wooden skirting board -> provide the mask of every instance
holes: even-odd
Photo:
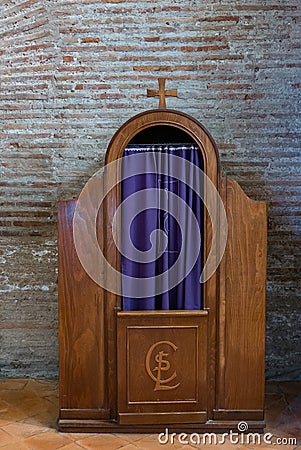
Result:
[[[59,431],[69,433],[75,432],[92,433],[141,433],[145,434],[150,433],[163,433],[167,427],[169,433],[178,433],[182,432],[189,433],[201,433],[211,432],[220,433],[237,432],[239,421],[221,421],[215,420],[204,423],[181,424],[149,425],[121,425],[113,421],[109,421],[65,419],[60,419],[58,422],[58,427]],[[248,433],[263,433],[265,426],[265,422],[260,420],[248,421]]]

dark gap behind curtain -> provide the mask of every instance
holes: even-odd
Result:
[[[122,168],[123,178],[121,193],[122,202],[132,194],[143,189],[149,189],[149,195],[153,195],[151,188],[167,189],[181,197],[192,210],[195,215],[201,231],[201,238],[203,243],[203,203],[201,199],[189,186],[194,179],[194,186],[197,186],[197,192],[201,193],[203,189],[203,183],[198,170],[189,170],[188,176],[183,169],[183,179],[177,180],[168,175],[156,173],[159,167],[166,165],[166,153],[179,156],[187,160],[203,171],[203,164],[202,153],[196,145],[188,144],[170,144],[157,145],[128,145],[123,154]],[[185,236],[181,236],[181,230],[175,219],[167,212],[168,205],[163,202],[159,211],[151,208],[137,215],[132,221],[130,229],[130,238],[134,246],[141,251],[147,251],[151,248],[150,235],[153,230],[160,229],[168,235],[168,243],[165,252],[153,262],[138,263],[123,255],[129,255],[122,233],[128,233],[121,224],[121,241],[122,245],[121,268],[122,274],[132,277],[152,277],[169,269],[175,262],[178,257],[182,244],[185,248],[195,245],[193,238],[189,233],[189,223],[185,224]],[[192,270],[178,285],[159,295],[153,295],[146,298],[136,298],[122,297],[122,310],[195,310],[202,309],[202,286],[199,281],[202,267],[202,249],[200,249],[198,258]],[[130,155],[134,155],[140,152],[147,152],[152,154],[151,158],[147,157],[145,164],[145,173],[126,178],[129,164],[134,164],[133,158],[126,158]],[[185,257],[180,270],[179,277],[185,270]],[[122,288],[124,293],[125,284],[132,281],[122,279]],[[156,242],[156,247],[160,249],[160,242]],[[121,214],[130,214],[126,212]]]

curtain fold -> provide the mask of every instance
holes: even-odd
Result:
[[[190,252],[195,252],[194,235],[192,231],[195,225],[191,215],[185,213],[182,202],[177,201],[177,197],[183,200],[192,210],[202,235],[203,235],[203,204],[201,199],[190,186],[194,186],[198,192],[202,193],[203,181],[199,169],[203,170],[202,153],[196,145],[188,144],[169,144],[159,145],[129,145],[124,151],[122,163],[122,176],[121,199],[122,203],[121,226],[121,273],[127,277],[122,277],[122,291],[127,293],[130,283],[135,283],[135,278],[149,278],[148,289],[148,297],[142,298],[145,292],[136,292],[139,298],[122,296],[122,310],[196,310],[202,308],[202,287],[199,281],[202,267],[202,249],[198,249],[198,255],[192,270],[186,275]],[[179,163],[168,155],[175,155],[187,160],[189,164],[189,171],[183,167],[180,179],[170,175],[175,173],[173,165]],[[140,159],[140,173],[129,177],[130,169],[135,162],[135,156],[142,152],[146,154],[141,167]],[[180,263],[175,271],[170,276],[171,270],[179,259]],[[140,191],[141,196],[138,203],[135,194]],[[147,206],[154,204],[155,195],[157,208]],[[156,276],[163,273],[167,275],[162,278]],[[174,287],[176,277],[179,281]],[[153,287],[152,292],[149,291],[149,286]],[[137,250],[141,258],[137,258]],[[140,211],[137,215],[137,207]]]

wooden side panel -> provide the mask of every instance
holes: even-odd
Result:
[[[58,212],[59,236],[58,240],[59,262],[59,347],[60,381],[60,417],[69,417],[100,418],[106,416],[105,407],[104,344],[104,314],[103,293],[101,288],[91,280],[82,267],[76,253],[73,240],[72,224],[76,201],[58,202]]]
[[[228,179],[226,184],[227,202],[227,212],[229,232],[225,257],[226,276],[225,285],[226,292],[225,327],[225,383],[224,387],[225,397],[225,404],[218,407],[230,410],[262,410],[264,402],[265,334],[265,302],[266,278],[267,217],[266,203],[254,201],[248,198],[237,183],[232,180]]]

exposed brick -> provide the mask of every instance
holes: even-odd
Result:
[[[258,100],[263,98],[266,96],[262,93],[263,94],[255,93],[253,94],[245,94],[244,99],[245,100]],[[256,128],[258,125],[257,123]]]
[[[44,26],[48,23],[48,22],[47,18],[46,20],[43,20],[32,23],[16,29],[14,28],[8,31],[0,33],[0,38],[2,39],[7,37],[12,36],[17,33],[25,32],[39,27]]]
[[[72,62],[74,61],[74,57],[69,55],[67,57],[67,55],[63,57],[63,61],[66,62]]]
[[[232,84],[212,84],[208,85],[208,88],[215,89],[221,89],[221,90],[225,89],[234,90],[234,91],[238,89],[250,89],[252,85],[246,84],[230,83]]]
[[[209,22],[219,22],[230,21],[238,22],[239,20],[239,16],[215,16],[211,17],[207,17],[201,19],[204,21]]]
[[[188,52],[211,51],[220,50],[229,49],[228,45],[212,45],[210,46],[200,46],[196,47],[192,46],[184,46],[179,48],[179,50],[183,51]]]
[[[145,42],[156,42],[160,41],[160,37],[156,36],[157,37],[146,37],[144,38]]]
[[[81,42],[84,43],[96,43],[100,42],[100,38],[98,37],[85,37],[81,39]]]
[[[279,5],[275,4],[273,5],[236,5],[234,9],[246,11],[244,10],[251,11],[269,11],[278,10],[289,11],[293,11],[298,9],[298,5]]]
[[[3,352],[0,357],[0,376],[57,376],[57,308],[56,201],[77,196],[89,177],[101,167],[109,140],[121,124],[136,113],[156,107],[158,100],[145,97],[146,88],[157,88],[157,76],[167,76],[167,88],[178,88],[178,98],[167,98],[167,106],[181,110],[199,119],[218,142],[223,173],[237,180],[251,198],[269,201],[269,231],[267,309],[267,377],[288,379],[300,378],[300,368],[297,363],[300,341],[298,328],[300,321],[297,298],[299,293],[300,203],[300,39],[300,9],[297,0],[249,1],[239,2],[235,0],[197,2],[189,0],[162,1],[112,0],[23,0],[1,2],[0,79],[0,146],[1,152],[0,175],[0,205],[1,209],[0,240],[1,339]]]

